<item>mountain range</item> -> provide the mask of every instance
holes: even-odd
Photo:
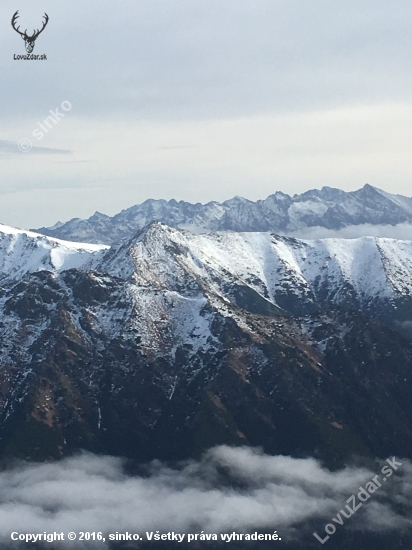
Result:
[[[363,188],[353,192],[348,192],[324,186],[321,190],[311,190],[299,195],[290,196],[281,192],[270,195],[267,199],[254,202],[241,197],[236,197],[221,203],[213,201],[206,204],[159,200],[150,199],[141,204],[133,206],[112,217],[97,212],[86,220],[75,218],[65,223],[58,223],[49,228],[43,227],[34,231],[56,238],[79,242],[114,244],[131,237],[139,230],[154,221],[159,221],[173,227],[186,229],[196,233],[203,233],[211,231],[274,232],[285,234],[302,231],[306,228],[322,228],[326,230],[341,230],[348,227],[367,225],[388,225],[395,226],[399,224],[412,224],[412,199],[398,195],[391,194],[366,184]]]
[[[412,456],[412,339],[412,242],[377,238],[304,240],[263,232],[216,232],[200,235],[155,221],[112,247],[64,241],[25,231],[0,226],[0,370],[0,456],[45,460],[69,455],[80,448],[144,460],[159,458],[170,460],[199,456],[204,450],[221,443],[260,446],[268,453],[318,457],[334,467],[352,457]]]

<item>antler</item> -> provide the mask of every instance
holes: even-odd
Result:
[[[41,29],[34,32],[32,38],[36,39],[42,31],[43,31],[47,24],[49,19],[48,15],[45,13],[43,17],[44,17],[45,21],[44,20],[43,25]]]
[[[24,37],[27,34],[25,33],[21,33],[23,32],[19,31],[20,26],[16,28],[15,24],[19,16],[18,13],[20,12],[16,11],[12,18],[12,21],[11,21],[13,29],[17,32],[22,36]],[[26,31],[27,33],[27,28]]]

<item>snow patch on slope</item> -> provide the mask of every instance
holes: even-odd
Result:
[[[0,225],[0,279],[8,278],[19,279],[27,273],[32,273],[37,271],[46,270],[57,272],[73,268],[93,267],[109,247],[105,245],[99,245],[84,243],[67,242],[31,232]]]
[[[316,296],[320,292],[327,293],[328,299],[338,303],[347,299],[349,293],[358,301],[367,301],[375,298],[390,299],[397,294],[412,294],[412,242],[368,237],[353,240],[329,239],[312,241],[300,240],[263,233],[244,233],[224,232],[196,235],[155,223],[151,225],[141,236],[127,247],[122,247],[120,257],[112,256],[109,264],[101,266],[117,275],[124,264],[128,265],[128,276],[138,285],[160,289],[178,290],[181,295],[192,296],[201,288],[222,298],[228,298],[235,285],[249,286],[265,299],[275,303],[277,295],[288,293],[302,297]]]

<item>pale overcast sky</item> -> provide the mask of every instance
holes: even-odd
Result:
[[[86,217],[98,210],[109,215],[151,197],[192,201],[224,200],[236,195],[258,200],[278,190],[292,194],[327,185],[353,191],[367,182],[391,192],[412,196],[412,3],[408,0],[344,0],[135,0],[87,2],[76,0],[62,3],[49,0],[3,0],[0,9],[1,78],[0,97],[0,222],[21,227],[37,227],[76,217]],[[11,16],[19,9],[21,30],[39,28],[44,11],[49,14],[49,25],[36,41],[33,54],[47,54],[47,61],[13,60],[13,55],[25,54],[23,39],[11,28]],[[66,115],[39,141],[32,134],[56,107]],[[30,152],[20,152],[16,144],[25,137],[34,144]],[[59,107],[65,100],[73,106],[66,113]]]

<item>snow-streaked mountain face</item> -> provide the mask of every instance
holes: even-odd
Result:
[[[10,278],[16,280],[28,273],[45,270],[57,272],[73,268],[92,268],[108,247],[104,245],[97,245],[85,243],[66,242],[31,232],[0,225],[0,281]]]
[[[42,271],[33,260],[30,269],[7,271],[0,290],[0,455],[37,458],[58,457],[82,448],[140,458],[188,458],[217,443],[261,445],[267,452],[319,456],[334,465],[353,453],[365,456],[412,456],[412,375],[412,347],[410,339],[402,335],[400,321],[412,318],[410,304],[412,243],[380,239],[304,241],[262,233],[220,233],[196,235],[155,222],[127,242],[104,252],[88,250],[91,259],[77,265],[45,263]],[[39,236],[24,233],[25,257],[31,255]],[[11,249],[11,260],[21,258],[21,247]],[[71,243],[57,243],[62,249]]]
[[[130,280],[141,287],[165,289],[190,296],[202,291],[223,300],[241,305],[246,292],[263,307],[273,312],[303,315],[329,304],[363,311],[380,319],[401,330],[404,322],[407,331],[412,312],[412,241],[401,241],[371,237],[349,240],[330,239],[307,241],[264,233],[245,233],[225,232],[197,235],[171,228],[155,222],[137,238],[108,252],[97,268],[114,276]]]
[[[287,234],[298,233],[307,228],[317,228],[317,232],[352,228],[352,233],[356,234],[356,227],[389,225],[402,227],[402,224],[412,225],[412,198],[389,194],[367,184],[361,189],[354,192],[346,192],[328,187],[293,196],[277,192],[266,199],[254,202],[240,197],[236,197],[223,203],[213,202],[205,204],[150,199],[139,205],[133,206],[112,217],[97,212],[87,220],[76,218],[64,224],[58,223],[51,228],[40,228],[39,232],[53,237],[83,242],[113,244],[132,237],[137,231],[154,221],[160,221],[172,227],[183,228],[195,233],[202,233],[221,230],[242,231],[266,231]]]

